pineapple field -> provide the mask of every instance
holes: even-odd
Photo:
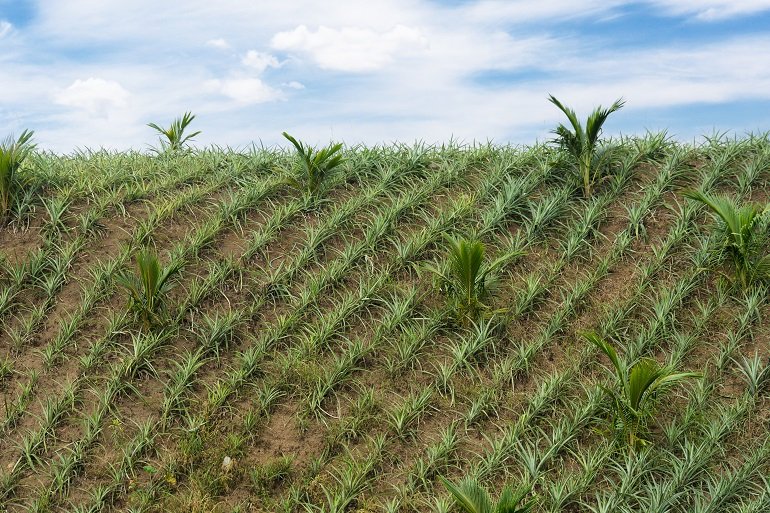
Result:
[[[770,511],[770,309],[767,286],[770,275],[770,138],[767,134],[733,138],[717,135],[689,145],[660,134],[599,140],[601,124],[614,109],[597,110],[584,126],[554,98],[571,123],[556,128],[557,142],[520,146],[473,144],[310,147],[287,133],[288,148],[190,148],[183,133],[194,117],[187,114],[167,129],[154,125],[164,142],[154,151],[81,151],[59,156],[34,147],[31,131],[5,142],[0,155],[3,174],[0,242],[0,511],[50,512],[564,512],[757,513]]]

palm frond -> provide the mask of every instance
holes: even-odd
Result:
[[[624,102],[622,98],[614,102],[610,108],[605,109],[601,107],[596,108],[587,119],[584,127],[580,122],[574,110],[567,107],[552,95],[549,95],[549,101],[562,111],[567,118],[572,129],[563,124],[559,124],[554,131],[557,136],[556,142],[575,159],[577,170],[583,183],[583,190],[586,197],[590,195],[594,183],[598,180],[608,167],[603,159],[597,159],[596,155],[603,124],[611,114],[624,106]]]
[[[147,126],[155,130],[161,137],[161,144],[164,149],[171,151],[176,151],[181,150],[184,145],[202,132],[198,131],[192,133],[184,136],[185,129],[192,123],[196,116],[188,111],[181,116],[173,120],[168,128],[164,128],[155,123],[148,123]]]
[[[23,186],[23,181],[19,175],[19,170],[23,162],[35,146],[31,141],[34,131],[24,130],[16,140],[9,136],[0,146],[0,222],[4,222],[18,201],[18,197]]]
[[[765,257],[756,254],[762,250],[761,245],[755,242],[757,227],[761,225],[760,220],[768,209],[755,204],[740,205],[733,200],[725,196],[706,194],[698,190],[685,192],[683,196],[702,203],[708,207],[714,217],[721,221],[726,231],[725,250],[731,255],[735,270],[735,280],[745,289],[757,282],[765,281],[770,277],[764,263]]]
[[[682,194],[686,197],[704,203],[726,226],[730,233],[739,233],[741,229],[741,225],[740,221],[741,217],[739,209],[735,203],[725,196],[713,195],[706,194],[700,191],[695,190],[693,191],[687,191]]]
[[[752,278],[756,281],[765,281],[770,280],[770,255],[765,255],[765,256],[756,261],[753,266],[753,274]]]
[[[654,359],[642,358],[629,368],[618,356],[613,346],[594,333],[585,333],[583,337],[599,348],[612,362],[615,368],[614,386],[599,385],[613,399],[612,424],[617,441],[625,441],[631,451],[649,443],[644,437],[644,433],[653,413],[652,405],[653,399],[662,389],[686,379],[701,377],[698,373],[685,372],[677,373],[666,367],[661,367]]]
[[[582,126],[578,119],[574,110],[563,105],[557,98],[552,95],[549,95],[549,101],[562,111],[565,114],[573,129],[572,136],[579,141],[584,141],[584,131]],[[564,131],[568,131],[569,129],[563,125],[559,125]]]
[[[605,354],[609,358],[615,369],[617,375],[619,379],[624,380],[626,379],[626,372],[627,372],[625,364],[620,360],[614,347],[601,337],[594,332],[587,332],[582,335],[586,340],[593,344]]]
[[[603,125],[609,116],[611,114],[622,108],[625,104],[623,98],[616,100],[610,108],[605,109],[600,106],[591,113],[587,119],[585,131],[588,145],[595,146],[601,133]]]
[[[522,486],[514,490],[509,486],[506,486],[501,494],[495,509],[495,513],[529,513],[534,507],[536,503],[535,497],[521,504],[532,491],[532,486]]]
[[[463,479],[456,485],[441,476],[441,481],[452,495],[457,503],[465,513],[493,513],[493,509],[491,499],[487,491],[474,480],[467,478]]]
[[[661,377],[661,370],[657,363],[653,360],[645,358],[639,361],[631,368],[626,385],[627,390],[626,395],[628,406],[635,412],[639,412],[640,407],[647,392]]]
[[[116,284],[127,290],[129,294],[129,308],[141,318],[145,327],[149,327],[159,320],[164,308],[165,295],[171,287],[168,280],[180,269],[180,264],[175,264],[165,267],[161,266],[156,254],[146,249],[138,251],[135,257],[136,268],[134,273],[121,272],[116,275],[115,280]]]
[[[337,153],[342,149],[342,144],[339,143],[317,151],[312,147],[301,142],[286,132],[281,133],[295,148],[302,169],[300,175],[287,181],[289,183],[299,185],[309,197],[314,197],[318,195],[325,180],[332,170],[342,164],[345,160],[343,156]]]

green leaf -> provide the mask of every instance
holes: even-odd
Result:
[[[482,488],[479,484],[469,478],[463,479],[457,486],[441,476],[441,481],[453,496],[458,506],[466,513],[493,513],[493,507],[488,492]]]
[[[535,504],[535,499],[530,499],[529,501],[522,503],[527,495],[531,494],[532,486],[520,486],[517,490],[513,491],[511,487],[506,487],[501,494],[495,509],[495,513],[527,513],[532,510]]]
[[[296,149],[298,158],[302,168],[301,176],[293,180],[300,185],[309,196],[317,196],[326,178],[332,170],[340,165],[344,162],[344,158],[340,155],[334,155],[343,148],[341,143],[340,143],[316,152],[313,148],[302,143],[286,132],[281,133]]]
[[[688,198],[705,204],[714,216],[723,223],[726,231],[725,247],[732,259],[735,269],[735,281],[740,282],[744,288],[751,286],[756,281],[764,281],[769,277],[765,272],[764,264],[761,264],[763,257],[757,257],[756,253],[757,249],[754,239],[759,218],[764,212],[763,208],[756,204],[739,205],[733,200],[725,196],[713,195],[706,194],[700,191],[688,191],[683,194]],[[760,263],[759,268],[756,263]]]
[[[631,408],[634,413],[638,413],[644,399],[646,393],[655,383],[661,376],[661,370],[656,361],[649,359],[642,359],[630,369],[627,390],[627,405]]]
[[[173,120],[169,128],[163,128],[153,122],[146,125],[153,129],[162,136],[161,141],[162,147],[171,151],[175,151],[180,150],[185,143],[192,140],[192,138],[203,132],[197,131],[184,137],[184,131],[195,118],[196,116],[189,112],[185,112],[182,116]]]
[[[599,349],[608,357],[615,368],[617,377],[621,381],[625,381],[626,377],[626,365],[620,360],[614,347],[594,332],[586,332],[582,334],[583,338],[595,345]]]
[[[596,157],[599,138],[603,125],[610,114],[624,107],[624,99],[616,100],[610,108],[605,109],[600,106],[593,111],[586,120],[585,128],[580,122],[574,111],[564,105],[551,94],[548,100],[563,112],[571,125],[572,129],[560,123],[554,131],[557,136],[556,142],[576,160],[578,172],[583,183],[585,197],[590,194],[592,186],[599,178],[605,167],[605,163]]]

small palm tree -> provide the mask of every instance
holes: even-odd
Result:
[[[196,118],[191,112],[186,112],[180,117],[175,119],[167,129],[162,128],[153,122],[147,125],[157,131],[161,136],[160,141],[163,150],[174,151],[181,150],[184,144],[202,132],[197,131],[184,137],[184,132],[188,125]]]
[[[759,222],[764,214],[770,211],[770,204],[763,208],[754,204],[739,205],[733,200],[725,196],[711,195],[696,191],[684,192],[685,197],[701,202],[706,205],[715,217],[722,221],[726,234],[724,249],[733,263],[735,274],[735,279],[745,290],[756,283],[768,280],[770,276],[770,255],[761,256],[757,254],[765,244],[758,240]]]
[[[601,388],[612,398],[613,412],[613,429],[618,440],[628,444],[629,450],[636,450],[649,442],[643,437],[648,424],[654,414],[655,399],[670,386],[686,379],[702,377],[700,374],[691,372],[677,373],[667,367],[662,367],[654,359],[642,358],[630,367],[619,358],[614,347],[595,333],[585,333],[583,337],[601,350],[610,360],[614,369],[613,375],[615,382],[613,386]]]
[[[510,487],[506,487],[501,494],[496,504],[492,502],[489,492],[480,485],[473,479],[468,477],[455,484],[442,477],[441,481],[454,498],[457,505],[466,513],[529,513],[535,505],[535,499],[524,500],[531,492],[531,486],[522,486],[514,491]]]
[[[179,266],[171,266],[164,268],[160,264],[156,254],[147,250],[140,250],[136,255],[136,272],[132,274],[121,272],[116,277],[117,284],[125,288],[129,293],[129,309],[135,313],[141,320],[145,328],[148,328],[161,320],[165,309],[165,297],[171,286],[169,279],[179,270]]]
[[[14,141],[12,137],[8,137],[0,146],[0,224],[4,223],[16,203],[18,194],[22,184],[18,171],[22,163],[32,149],[34,149],[34,145],[30,142],[34,132],[26,130]]]
[[[485,263],[485,248],[483,243],[477,240],[464,238],[458,239],[447,236],[446,239],[449,245],[446,266],[427,265],[427,268],[439,277],[439,288],[449,296],[458,317],[463,324],[476,319],[482,311],[487,308],[483,301],[491,294],[492,284],[491,275],[510,259],[521,254],[520,250],[508,252],[489,264]]]
[[[584,194],[587,198],[591,193],[593,185],[600,179],[602,173],[606,167],[611,153],[599,148],[599,138],[604,123],[610,114],[622,108],[625,103],[622,98],[615,101],[609,109],[603,109],[600,105],[589,115],[584,128],[577,118],[575,111],[565,106],[551,94],[548,100],[558,107],[567,117],[572,129],[561,123],[553,132],[558,136],[556,142],[577,160],[578,170],[583,182]]]
[[[318,195],[326,178],[332,170],[344,162],[343,156],[337,153],[342,149],[342,144],[337,144],[317,151],[313,148],[302,143],[286,132],[281,133],[296,149],[300,164],[301,170],[297,178],[292,177],[288,179],[293,186],[304,191],[310,198]]]

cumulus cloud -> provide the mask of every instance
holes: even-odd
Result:
[[[217,38],[215,39],[211,39],[205,42],[206,46],[214,48],[219,49],[225,50],[230,48],[230,44],[226,40],[222,38]]]
[[[117,82],[100,78],[91,77],[85,80],[79,79],[75,80],[72,84],[54,95],[54,101],[60,105],[81,109],[92,115],[100,117],[107,117],[112,110],[126,108],[131,94]]]
[[[9,22],[5,20],[0,20],[0,38],[4,37],[12,31],[13,27],[13,25]]]
[[[271,87],[258,78],[230,78],[210,80],[206,83],[206,87],[210,90],[228,97],[241,104],[255,104],[269,102],[279,100],[284,98],[283,93],[279,90]]]
[[[322,25],[315,31],[311,31],[303,24],[292,30],[276,33],[271,40],[271,46],[277,50],[292,51],[309,55],[319,67],[324,69],[353,72],[364,72],[378,70],[390,64],[398,57],[428,49],[428,41],[419,29],[398,25],[388,31],[380,32],[371,29],[350,27],[339,29],[330,28]]]
[[[258,73],[262,73],[269,67],[276,68],[280,66],[280,64],[276,57],[270,54],[259,52],[255,50],[250,50],[241,60],[242,64],[257,71]]]
[[[268,143],[281,142],[280,132],[285,128],[317,141],[331,136],[352,143],[420,139],[435,141],[451,137],[527,141],[547,132],[562,115],[545,100],[550,91],[582,113],[622,95],[629,104],[613,121],[611,129],[638,130],[641,121],[669,123],[683,105],[696,110],[706,103],[731,109],[739,102],[758,102],[746,121],[713,120],[724,128],[749,129],[770,124],[770,38],[750,16],[770,9],[770,0],[580,0],[469,0],[451,2],[396,0],[314,2],[303,0],[224,1],[215,6],[208,0],[189,0],[183,13],[170,2],[101,0],[36,0],[38,7],[21,28],[0,20],[3,71],[0,125],[35,129],[46,147],[66,151],[78,145],[143,146],[149,137],[146,122],[169,120],[188,109],[200,115],[201,143],[247,144],[255,136]],[[632,28],[641,9],[661,23],[663,38],[617,38]],[[83,59],[73,59],[66,49],[83,49]],[[683,19],[692,22],[679,32]],[[675,41],[664,35],[677,32]]]

